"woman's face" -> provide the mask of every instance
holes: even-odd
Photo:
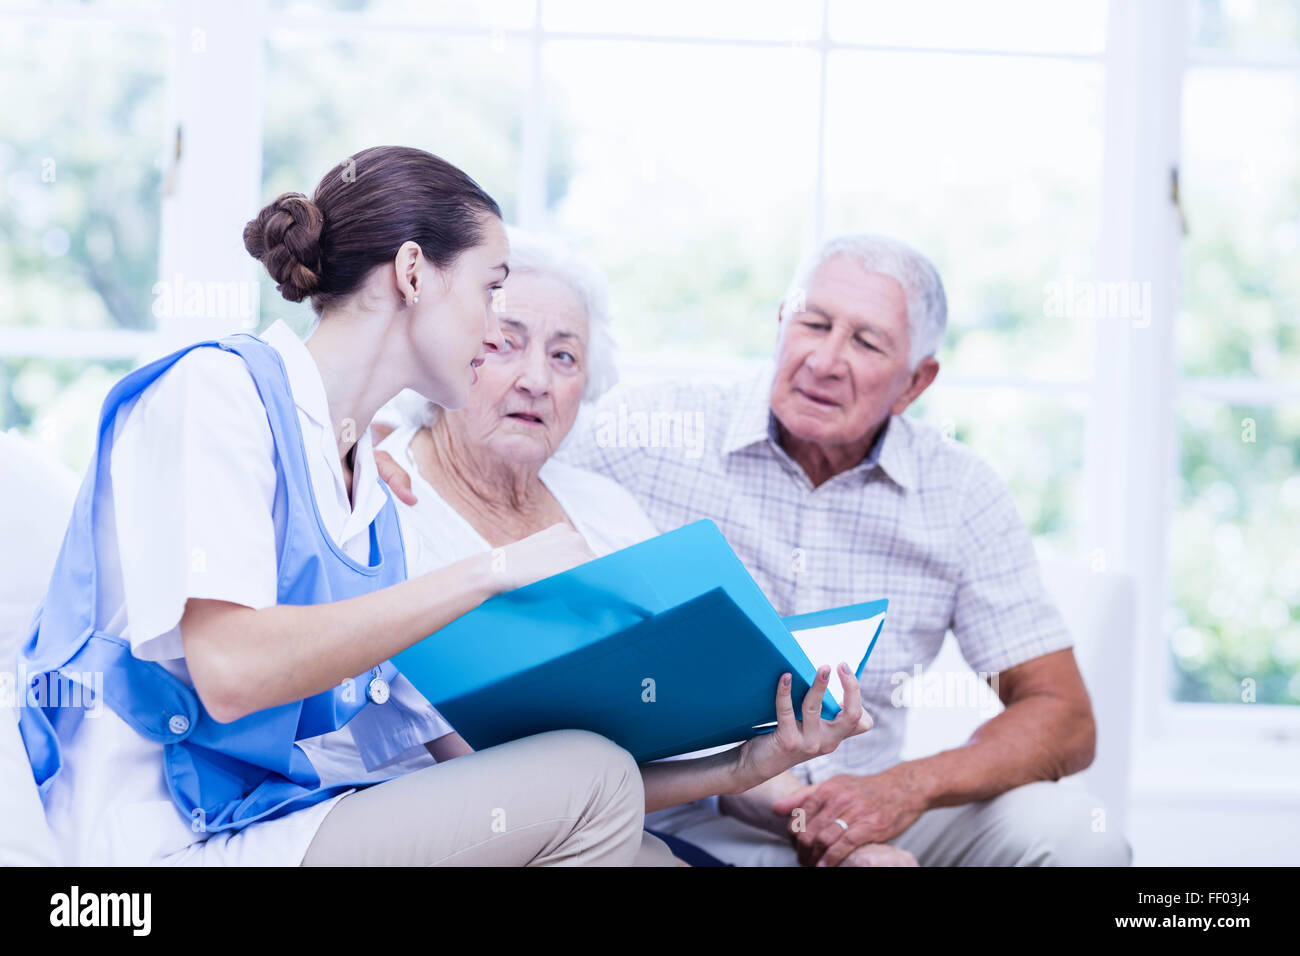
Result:
[[[511,275],[498,299],[497,315],[502,331],[502,347],[489,355],[479,371],[479,380],[462,408],[447,415],[447,426],[468,443],[495,459],[538,467],[550,457],[574,424],[588,376],[589,324],[582,303],[569,286],[554,278],[530,272]]]
[[[505,231],[499,219],[488,215],[482,226],[482,242],[464,251],[450,267],[441,271],[424,259],[418,301],[410,305],[409,341],[420,381],[412,385],[416,391],[446,409],[457,409],[466,403],[485,356],[501,345],[501,330],[492,307],[494,291],[500,288],[507,274],[509,248]]]

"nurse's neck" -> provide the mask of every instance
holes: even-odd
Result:
[[[353,462],[355,446],[379,409],[395,395],[394,382],[400,382],[400,357],[392,354],[394,337],[387,333],[389,323],[384,316],[342,308],[337,310],[327,309],[305,344],[319,370],[327,397],[330,415],[350,504],[355,507]]]

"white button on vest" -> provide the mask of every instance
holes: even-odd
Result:
[[[184,734],[189,728],[190,724],[188,718],[183,715],[178,714],[170,717],[168,724],[170,731],[176,734]]]

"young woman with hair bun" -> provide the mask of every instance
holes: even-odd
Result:
[[[541,734],[390,778],[385,769],[425,747],[435,758],[450,729],[388,659],[489,598],[590,559],[591,553],[577,531],[559,524],[505,547],[503,562],[486,553],[407,580],[397,511],[376,470],[367,426],[378,409],[405,387],[449,409],[463,404],[486,354],[501,345],[491,294],[507,276],[508,245],[498,205],[461,170],[418,148],[377,147],[326,173],[311,197],[289,192],[269,204],[244,228],[244,242],[291,302],[308,299],[318,319],[305,343],[280,321],[258,337],[243,332],[189,346],[130,373],[113,387],[102,408],[96,452],[83,482],[51,582],[19,658],[36,706],[21,708],[20,729],[55,837],[68,864],[343,865],[672,865],[665,845],[643,832],[642,775],[629,754],[602,737],[576,730]]]

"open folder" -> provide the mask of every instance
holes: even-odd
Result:
[[[886,599],[781,619],[712,521],[700,520],[492,599],[391,659],[398,669],[476,750],[557,728],[592,730],[618,743],[643,762],[747,739],[769,728],[776,718],[774,703],[779,675],[791,672],[796,713],[821,664],[856,663],[859,676],[883,627]],[[821,713],[828,719],[840,711],[838,676],[832,675]]]

